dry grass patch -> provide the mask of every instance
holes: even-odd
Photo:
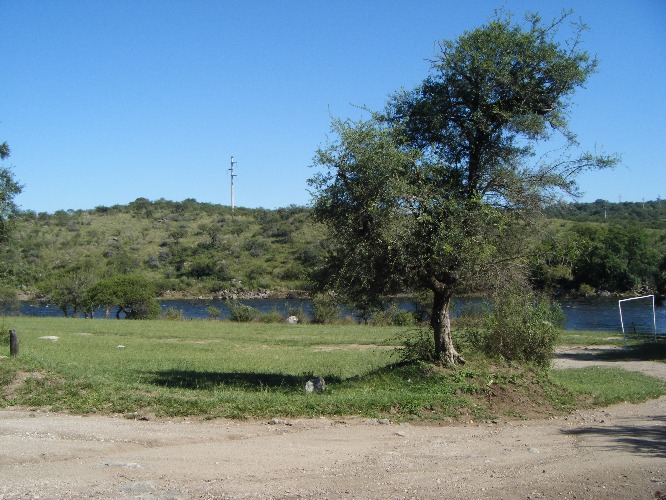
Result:
[[[4,387],[4,397],[7,399],[11,399],[25,382],[29,380],[41,380],[44,378],[44,374],[41,372],[34,372],[18,371],[13,380],[9,384]]]
[[[395,350],[398,346],[392,346],[372,344],[346,344],[342,345],[326,345],[316,346],[312,347],[312,351],[321,352],[326,352],[342,350],[365,350],[374,349],[379,350],[390,351]]]

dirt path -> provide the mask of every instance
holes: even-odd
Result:
[[[640,405],[624,404],[548,420],[471,423],[442,427],[382,424],[378,421],[321,419],[244,423],[225,421],[202,422],[138,421],[106,417],[82,417],[12,409],[0,411],[0,498],[260,498],[586,498],[651,499],[657,491],[666,491],[666,396]],[[564,350],[554,363],[556,367],[596,363],[593,351],[581,349]],[[647,372],[666,380],[666,364],[605,362]]]

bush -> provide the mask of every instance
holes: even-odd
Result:
[[[371,323],[376,326],[410,326],[414,325],[416,321],[413,313],[409,311],[399,310],[395,304],[392,304],[388,309],[374,313],[372,316]]]
[[[298,322],[301,323],[305,323],[307,318],[302,306],[296,307],[294,307],[288,304],[287,311],[288,318],[294,316],[298,318]]]
[[[479,302],[472,302],[460,308],[452,322],[456,329],[465,330],[476,328],[482,328],[488,320],[488,317],[492,315],[492,308],[490,302],[484,301]]]
[[[236,301],[229,301],[228,306],[230,313],[230,320],[238,322],[249,322],[255,319],[258,314],[258,310],[250,306],[240,303]]]
[[[216,318],[220,316],[221,311],[220,309],[214,306],[210,305],[205,309],[207,316],[208,314],[208,319],[212,319],[211,320]]]
[[[258,320],[263,323],[281,323],[284,319],[280,313],[275,309],[271,311],[266,313],[260,314]]]
[[[168,320],[184,320],[184,315],[183,311],[178,309],[174,307],[168,307],[164,312],[164,318]]]
[[[394,351],[395,355],[399,357],[399,362],[410,364],[418,362],[429,362],[434,361],[434,337],[431,329],[422,328],[406,332],[406,336],[399,339],[403,347]]]
[[[413,313],[409,311],[403,311],[397,310],[399,311],[395,311],[391,318],[391,325],[396,326],[411,326],[415,324],[415,318]]]
[[[499,356],[510,361],[528,362],[543,366],[548,364],[552,356],[555,342],[559,333],[558,328],[563,322],[563,314],[560,307],[546,299],[536,297],[530,293],[509,292],[493,302],[493,310],[486,323],[485,328],[476,330],[470,336],[470,340],[474,343],[488,356]]]
[[[314,323],[325,324],[329,324],[334,322],[340,318],[340,313],[338,303],[334,296],[329,293],[318,293],[312,298],[313,320]]]

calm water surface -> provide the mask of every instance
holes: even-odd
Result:
[[[559,301],[566,317],[565,328],[571,330],[585,330],[621,332],[620,316],[617,299],[595,298],[593,299]],[[221,311],[220,318],[229,318],[229,311],[226,301],[220,300],[170,300],[161,302],[162,311],[172,308],[182,312],[183,316],[188,319],[208,319],[207,307],[213,306]],[[653,317],[650,301],[633,301],[623,303],[623,313],[625,329],[642,333],[653,333]],[[259,299],[240,301],[245,304],[254,307],[263,313],[275,311],[285,316],[294,311],[302,311],[307,318],[312,316],[311,302],[308,300]],[[28,316],[62,316],[62,311],[56,307],[27,302],[21,304],[20,314]],[[662,304],[656,307],[656,319],[657,333],[666,335],[666,305]],[[478,304],[480,299],[457,299],[455,303],[453,315],[471,305]],[[412,305],[407,301],[398,301],[399,308],[411,309]],[[104,311],[100,310],[95,313],[95,318],[104,318]],[[115,310],[112,309],[110,318],[115,318]]]

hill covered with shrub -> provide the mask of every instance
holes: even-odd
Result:
[[[199,202],[191,199],[180,202],[139,198],[125,206],[97,207],[91,210],[59,211],[52,214],[23,212],[17,222],[13,240],[3,248],[1,276],[3,281],[28,290],[48,289],[49,276],[77,280],[76,275],[99,277],[128,273],[140,274],[156,282],[159,293],[191,296],[270,291],[284,293],[305,288],[307,283],[307,269],[313,266],[321,252],[322,230],[310,222],[307,208],[294,206],[273,210],[236,208],[233,214],[230,207]]]
[[[17,220],[13,239],[0,246],[0,281],[4,287],[47,298],[67,284],[67,293],[79,295],[95,282],[119,274],[138,274],[150,280],[161,296],[212,297],[288,296],[307,293],[312,287],[313,271],[321,266],[328,244],[322,227],[313,223],[308,207],[291,206],[274,210],[238,208],[200,202],[190,199],[179,202],[140,198],[126,205],[50,213],[22,212]],[[547,208],[547,236],[536,248],[533,260],[529,264],[534,283],[541,289],[565,293],[625,292],[635,290],[666,292],[666,201],[615,204],[599,200],[593,203],[560,204]]]

